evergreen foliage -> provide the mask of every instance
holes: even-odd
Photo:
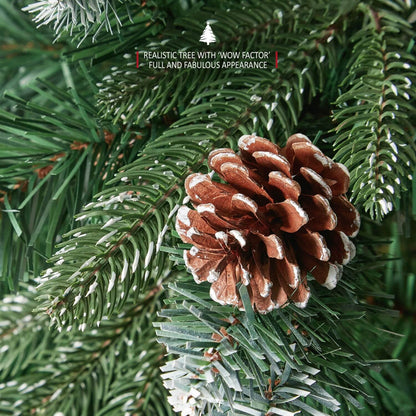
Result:
[[[36,304],[33,298],[35,290],[29,286],[26,296],[5,297],[0,308],[2,338],[1,383],[1,395],[0,410],[2,415],[27,414],[55,414],[60,412],[66,415],[93,415],[116,414],[135,412],[139,406],[143,414],[171,414],[158,372],[163,352],[162,348],[155,347],[155,335],[151,325],[156,318],[155,311],[160,308],[160,288],[154,288],[147,296],[126,305],[125,311],[112,319],[103,321],[99,329],[90,329],[84,333],[71,331],[70,327],[61,332],[49,328],[47,316],[31,313]]]
[[[119,1],[0,1],[0,55],[4,64],[0,69],[0,186],[1,194],[0,294],[0,413],[6,415],[169,415],[180,409],[182,414],[277,415],[351,415],[412,414],[416,409],[413,392],[416,368],[410,345],[414,342],[415,280],[408,239],[399,237],[401,224],[413,225],[416,203],[414,112],[415,102],[414,3],[397,1],[259,1],[159,2]],[[265,316],[256,316],[246,302],[246,313],[215,303],[209,298],[207,285],[196,285],[186,270],[181,256],[184,247],[172,226],[179,206],[186,202],[183,182],[191,172],[207,172],[206,157],[211,149],[227,146],[235,149],[239,136],[254,132],[279,144],[299,129],[351,170],[352,197],[366,218],[357,242],[358,258],[348,266],[340,284],[332,293],[314,284],[308,308],[301,310],[291,305]],[[149,67],[145,60],[136,68],[135,51],[204,51],[208,46],[198,42],[208,20],[218,40],[208,48],[212,51],[279,51],[278,69],[270,57],[269,69],[162,69]],[[375,223],[393,210],[382,225]],[[241,286],[242,299],[248,298]]]
[[[115,1],[103,0],[76,1],[72,0],[44,0],[31,3],[22,9],[24,11],[36,14],[34,20],[39,26],[46,25],[53,23],[53,28],[58,34],[62,31],[69,30],[71,35],[73,29],[79,26],[84,27],[86,35],[90,30],[94,30],[96,36],[103,27],[112,34],[114,26],[118,32],[122,24],[121,20],[117,14]],[[130,2],[120,2],[124,4]]]
[[[381,218],[393,209],[393,205],[397,199],[395,193],[406,191],[414,169],[414,129],[411,118],[414,111],[411,91],[415,76],[415,59],[411,52],[413,35],[409,23],[387,9],[375,9],[370,5],[360,5],[359,9],[363,15],[363,27],[351,37],[353,50],[348,67],[350,71],[343,82],[344,86],[348,85],[348,89],[338,97],[336,103],[339,108],[333,117],[339,122],[335,147],[338,151],[336,156],[350,168],[352,179],[352,195],[358,201],[362,201],[364,209],[369,212],[373,218]],[[409,32],[410,36],[403,36]],[[396,8],[401,8],[397,3]]]

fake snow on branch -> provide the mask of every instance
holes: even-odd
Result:
[[[72,33],[73,28],[79,25],[85,28],[86,33],[93,24],[99,24],[96,34],[98,34],[103,25],[108,32],[113,33],[109,18],[110,13],[115,16],[117,29],[122,25],[117,15],[115,6],[113,0],[42,0],[30,4],[22,9],[23,11],[35,14],[34,21],[40,26],[53,24],[53,28],[57,34],[63,30],[68,30]]]
[[[216,41],[216,37],[212,30],[210,26],[210,22],[207,21],[206,26],[200,38],[200,42],[203,42],[207,44],[208,45],[211,43],[215,43]]]

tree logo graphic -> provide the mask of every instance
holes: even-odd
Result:
[[[203,42],[207,44],[208,45],[211,43],[215,43],[216,41],[216,37],[211,28],[209,21],[208,23],[207,21],[206,26],[200,38],[200,42]]]

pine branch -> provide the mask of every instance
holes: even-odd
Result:
[[[156,344],[151,323],[156,320],[155,313],[159,306],[160,288],[155,288],[146,297],[142,298],[135,304],[130,303],[123,314],[110,321],[103,321],[99,331],[93,330],[83,333],[65,332],[59,333],[55,330],[48,330],[46,315],[33,315],[31,311],[34,307],[33,293],[29,294],[24,292],[20,295],[6,298],[0,306],[0,350],[4,359],[0,364],[0,388],[2,400],[0,404],[1,414],[25,415],[32,414],[53,415],[60,411],[69,416],[86,414],[103,415],[107,412],[133,412],[144,415],[151,414],[172,414],[166,402],[166,393],[159,376],[159,368],[163,352],[161,347]]]
[[[130,51],[135,45],[133,38],[136,31],[136,41],[142,37],[140,33],[141,28],[147,34],[155,34],[159,27],[163,27],[168,13],[169,2],[140,1],[130,0],[95,0],[91,1],[83,0],[43,0],[35,2],[31,2],[21,10],[34,14],[33,21],[38,24],[38,28],[44,26],[50,26],[56,33],[56,39],[75,44],[79,48],[83,43],[83,48],[79,51],[72,51],[76,55],[85,57],[86,50],[100,56],[111,54],[110,50],[119,50]],[[182,2],[177,8],[185,7]]]
[[[173,295],[166,301],[168,307],[159,313],[169,321],[156,324],[159,341],[165,344],[174,358],[162,368],[166,387],[172,392],[169,400],[176,411],[198,415],[208,414],[251,415],[291,415],[300,412],[313,415],[333,414],[342,407],[342,414],[360,414],[356,408],[361,408],[361,399],[373,403],[364,383],[373,377],[371,357],[375,356],[371,347],[363,340],[371,338],[386,340],[377,326],[386,319],[386,310],[368,307],[357,298],[355,293],[365,294],[370,289],[375,295],[377,276],[367,268],[368,257],[374,259],[365,243],[359,244],[360,261],[348,267],[336,290],[329,292],[311,281],[312,297],[307,309],[299,309],[292,305],[266,315],[254,314],[244,286],[239,289],[247,312],[241,312],[232,307],[213,304],[209,296],[208,285],[195,286],[182,272],[178,272],[177,283],[169,285]],[[378,268],[384,263],[377,261]]]
[[[345,163],[351,172],[352,196],[373,218],[380,219],[392,210],[400,193],[406,191],[408,182],[415,168],[416,156],[416,146],[413,138],[414,128],[408,117],[415,109],[412,99],[415,95],[415,60],[408,49],[409,41],[414,34],[409,25],[401,16],[405,10],[404,4],[399,11],[384,8],[378,9],[362,5],[361,10],[364,15],[364,27],[352,37],[353,47],[353,54],[349,67],[349,74],[343,82],[344,88],[349,88],[335,101],[338,107],[333,118],[338,122],[335,147],[338,151],[336,155],[340,162]]]
[[[27,99],[31,97],[34,92],[25,88],[29,83],[34,82],[37,77],[42,77],[52,79],[57,83],[59,78],[55,75],[61,71],[58,56],[63,45],[59,44],[51,48],[52,38],[45,31],[37,30],[26,16],[21,12],[10,2],[6,0],[0,0],[0,31],[1,35],[0,44],[0,58],[2,62],[0,70],[0,100],[2,108],[12,110],[14,107],[8,107],[6,101],[2,99],[4,91],[13,91],[23,98]]]
[[[55,243],[61,239],[61,235],[73,227],[73,216],[94,194],[101,190],[103,181],[107,176],[112,177],[120,165],[127,163],[135,157],[144,140],[136,140],[138,131],[118,131],[109,125],[113,132],[99,125],[96,120],[96,111],[90,102],[79,96],[75,90],[65,91],[45,82],[39,82],[33,88],[37,98],[27,102],[14,96],[15,108],[13,113],[4,111],[0,115],[0,152],[2,156],[0,162],[1,188],[2,192],[1,205],[5,208],[0,226],[4,245],[0,255],[2,267],[2,282],[1,293],[17,289],[19,280],[27,280],[34,275],[37,276],[45,267],[45,257],[51,257]],[[90,182],[90,175],[102,179]],[[51,114],[49,109],[55,107],[55,112]],[[19,117],[16,113],[24,114]]]
[[[116,11],[117,6],[115,0],[95,0],[91,1],[81,0],[55,0],[51,1],[47,0],[42,0],[24,7],[23,11],[36,14],[33,20],[40,25],[38,26],[53,24],[53,28],[58,35],[62,31],[68,30],[72,35],[72,30],[78,26],[82,26],[85,31],[85,36],[94,26],[95,32],[95,37],[103,29],[113,34],[113,29],[119,33],[122,23]],[[127,8],[129,1],[123,1]]]

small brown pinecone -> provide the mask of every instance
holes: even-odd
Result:
[[[209,156],[209,165],[227,184],[211,181],[211,176],[198,173],[188,176],[185,183],[186,190],[196,210],[183,206],[179,210],[176,221],[176,228],[183,241],[194,246],[184,252],[184,259],[196,282],[208,281],[211,285],[210,295],[216,302],[243,307],[237,287],[239,281],[247,287],[254,310],[264,313],[286,305],[290,299],[299,307],[305,307],[310,294],[306,277],[309,271],[317,282],[333,290],[341,276],[343,266],[355,256],[355,247],[348,237],[353,237],[359,232],[360,220],[358,212],[345,196],[349,185],[349,174],[344,165],[334,162],[326,156],[304,135],[297,134],[290,136],[285,147],[281,148],[267,140],[253,135],[242,136],[239,141],[240,154],[226,148],[212,151]]]

